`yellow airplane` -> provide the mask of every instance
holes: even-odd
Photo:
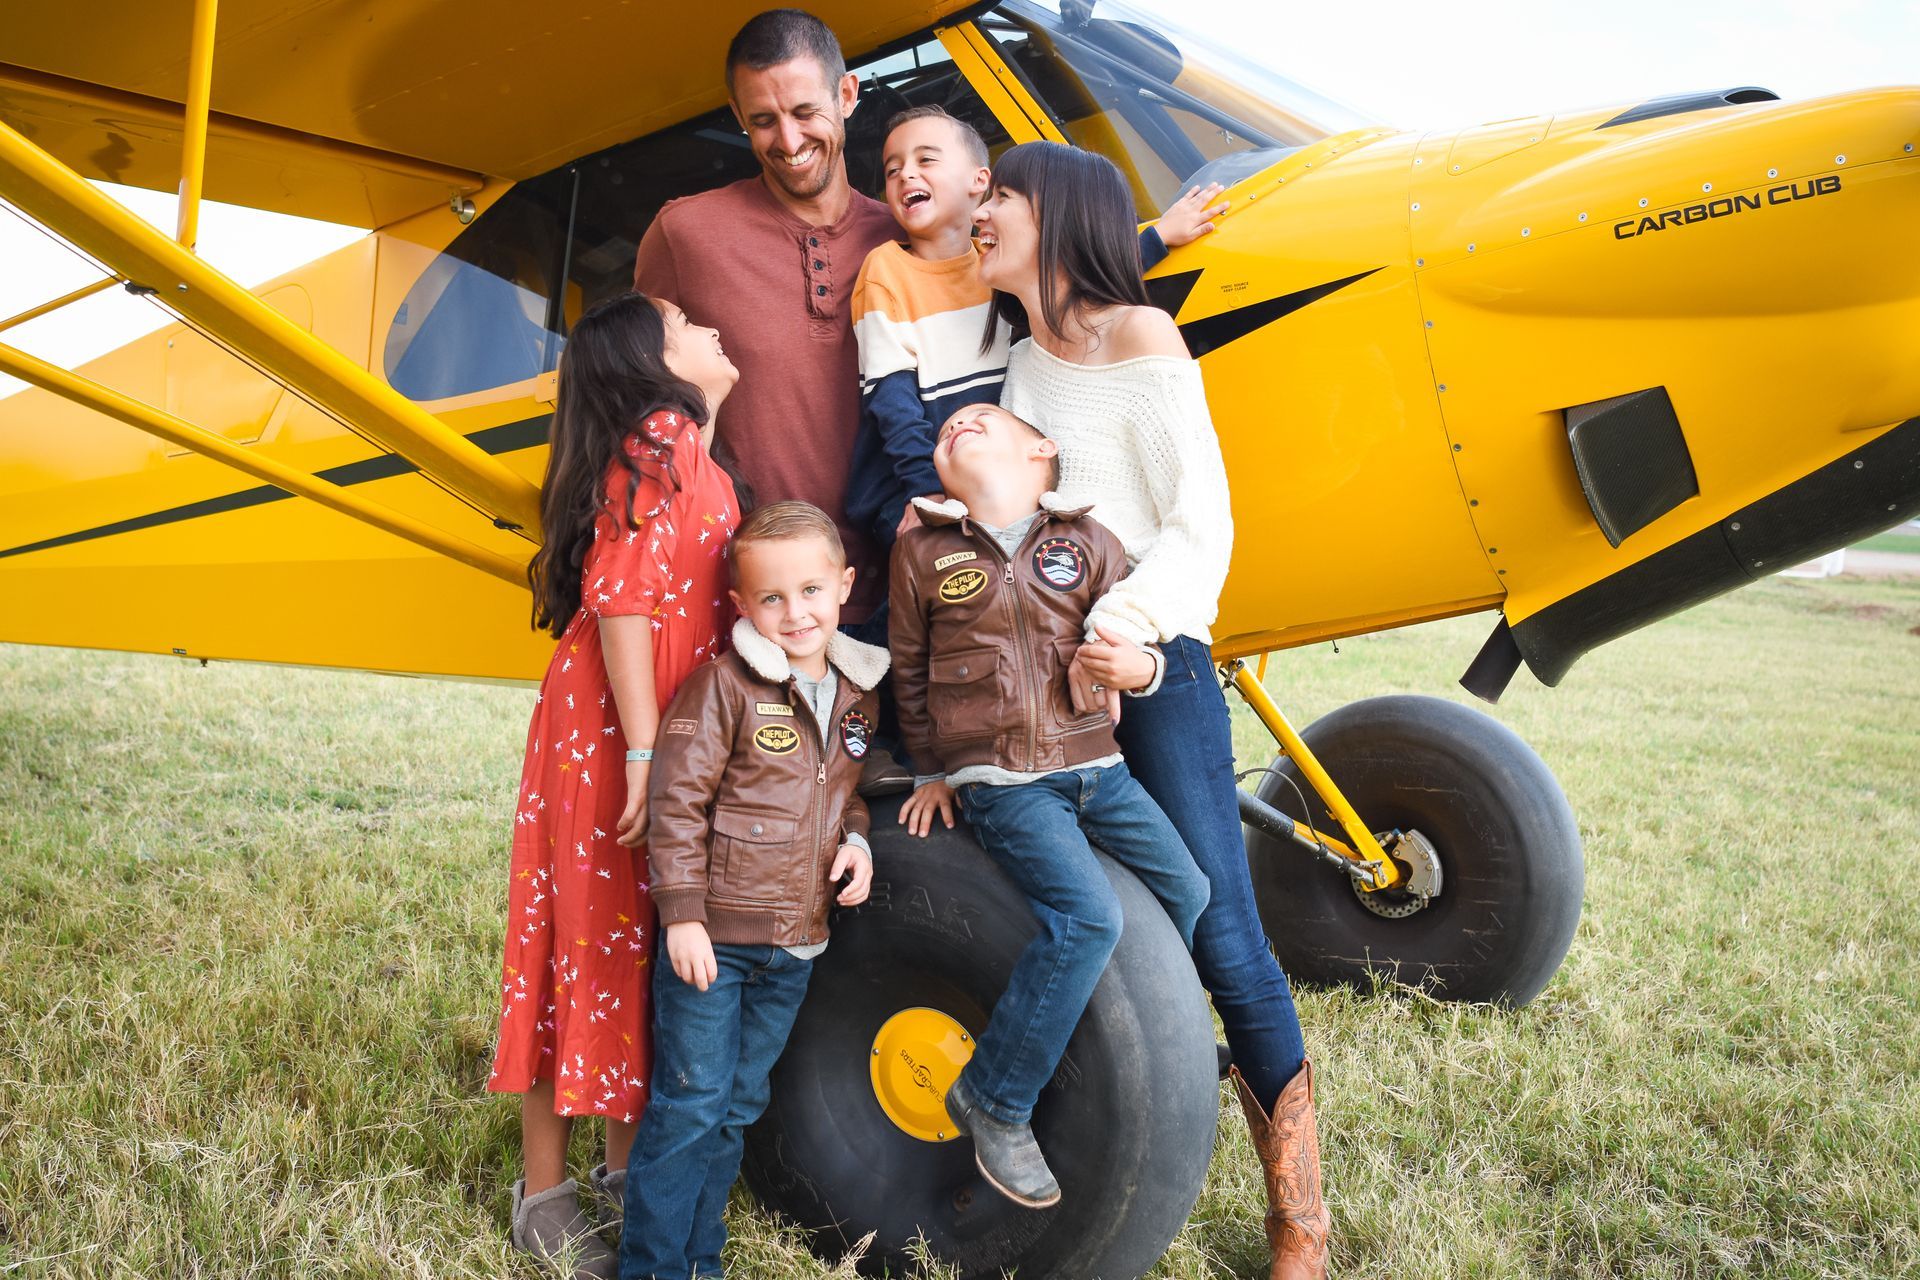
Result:
[[[864,85],[847,146],[854,184],[874,190],[880,129],[900,106],[938,101],[1002,148],[1044,137],[1104,152],[1129,176],[1144,221],[1196,181],[1226,182],[1234,210],[1215,233],[1172,254],[1148,282],[1200,359],[1231,476],[1238,547],[1217,631],[1221,673],[1276,735],[1281,759],[1242,808],[1264,917],[1287,970],[1302,980],[1362,981],[1378,970],[1452,998],[1525,1003],[1557,969],[1576,925],[1584,874],[1577,826],[1547,766],[1491,717],[1436,698],[1370,698],[1296,733],[1257,680],[1269,651],[1467,613],[1496,615],[1464,684],[1492,701],[1522,664],[1551,685],[1595,645],[1920,511],[1920,88],[1882,89],[1791,103],[1746,87],[1424,134],[1378,127],[1173,23],[1107,3],[820,2]],[[506,0],[275,3],[271,0],[118,1],[86,11],[42,5],[11,16],[0,67],[0,197],[99,265],[100,282],[0,322],[0,370],[36,385],[0,406],[0,640],[492,680],[536,680],[552,643],[529,629],[525,583],[560,347],[582,309],[628,286],[636,242],[662,202],[755,172],[719,77],[725,43],[755,5],[654,8],[595,0],[540,14]],[[1212,1023],[1170,925],[1119,871],[1129,929],[1036,1122],[1067,1195],[1060,1210],[1026,1215],[981,1188],[941,1100],[1029,927],[1021,901],[958,835],[884,845],[873,901],[837,928],[749,1155],[752,1185],[832,1256],[874,1231],[865,1267],[901,1269],[916,1234],[967,1275],[1131,1276],[1149,1268],[1191,1210],[1210,1154],[1216,1104]],[[201,196],[370,227],[366,238],[249,292],[193,254]],[[72,371],[8,344],[3,330],[115,285],[150,298],[178,323]],[[88,184],[88,177],[182,192],[176,235],[157,233]]]

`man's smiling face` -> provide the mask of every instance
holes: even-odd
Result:
[[[791,200],[805,202],[819,198],[840,178],[846,120],[857,102],[858,80],[851,72],[834,85],[817,59],[805,55],[760,70],[742,65],[734,71],[731,104],[735,115],[747,134],[752,152],[771,181]]]

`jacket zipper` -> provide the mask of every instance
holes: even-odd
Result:
[[[813,801],[815,836],[811,858],[812,872],[809,905],[803,928],[803,935],[799,945],[811,945],[810,923],[814,913],[811,894],[821,892],[819,887],[823,882],[820,856],[825,834],[824,812],[825,794],[822,790]],[[824,788],[827,782],[825,737],[813,708],[804,697],[799,697],[797,684],[790,676],[788,689],[790,706],[797,700],[796,713],[814,728],[816,743],[817,785]],[[837,681],[834,711],[838,711],[839,694]]]
[[[997,539],[971,531],[975,538],[985,543],[991,553],[1003,560],[1003,582],[1014,589],[1005,593],[1008,597],[1022,656],[1032,656],[1025,609],[1016,586],[1014,558],[1004,553]],[[1032,686],[1030,662],[1017,663],[1020,673],[1021,692],[1027,728],[1026,755],[1024,763],[1027,770],[1037,770],[1039,710]],[[1022,540],[1018,552],[1024,552],[1027,545],[1049,522],[1043,516]]]

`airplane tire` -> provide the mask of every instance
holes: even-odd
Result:
[[[1510,729],[1477,710],[1437,698],[1391,695],[1348,704],[1313,723],[1301,736],[1371,831],[1417,830],[1433,842],[1443,874],[1441,892],[1422,909],[1398,919],[1369,911],[1345,875],[1295,845],[1248,828],[1248,858],[1263,924],[1284,970],[1298,982],[1368,986],[1372,973],[1427,990],[1439,999],[1521,1006],[1538,994],[1561,965],[1578,922],[1585,883],[1580,832],[1564,794],[1544,762]],[[1314,827],[1335,835],[1340,829],[1284,755],[1274,769],[1299,787]],[[1304,816],[1293,786],[1269,773],[1258,789],[1258,797],[1296,819]]]
[[[858,1267],[862,1274],[916,1275],[911,1256],[916,1236],[963,1277],[997,1277],[1015,1268],[1019,1277],[1130,1280],[1151,1269],[1188,1218],[1207,1175],[1220,1102],[1212,1016],[1187,953],[1162,908],[1133,875],[1102,857],[1126,916],[1122,937],[1052,1081],[1041,1096],[1032,1127],[1064,1194],[1058,1205],[1029,1211],[1000,1196],[979,1176],[970,1140],[924,1141],[903,1131],[883,1112],[871,1074],[883,1025],[904,1009],[937,1009],[977,1036],[1036,924],[1024,899],[962,827],[918,839],[901,833],[893,802],[874,805],[875,882],[868,905],[835,915],[830,948],[816,960],[808,995],[773,1077],[773,1105],[748,1135],[744,1174],[759,1202],[805,1228],[816,1254],[838,1260],[874,1233]]]

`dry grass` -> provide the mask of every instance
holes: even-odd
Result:
[[[518,1161],[515,1106],[482,1092],[492,1036],[508,816],[530,695],[527,691],[0,646],[0,1271],[9,1276],[534,1276],[503,1244],[507,1191]],[[1322,1076],[1322,1127],[1341,1276],[1885,1277],[1920,1273],[1920,1028],[1920,917],[1903,885],[1919,858],[1920,584],[1773,581],[1629,638],[1583,661],[1559,691],[1520,681],[1499,711],[1558,771],[1584,826],[1589,874],[1586,914],[1563,972],[1532,1007],[1512,1015],[1381,994],[1303,992],[1302,1014]],[[1471,619],[1278,658],[1270,679],[1298,723],[1354,697],[1389,691],[1446,692],[1477,646],[1486,620]],[[1201,1203],[1156,1276],[1260,1276],[1259,1191],[1237,1116],[1223,1110],[1221,1149]],[[740,1198],[729,1274],[740,1280],[830,1275]],[[1263,758],[1253,725],[1241,725],[1247,764]]]

